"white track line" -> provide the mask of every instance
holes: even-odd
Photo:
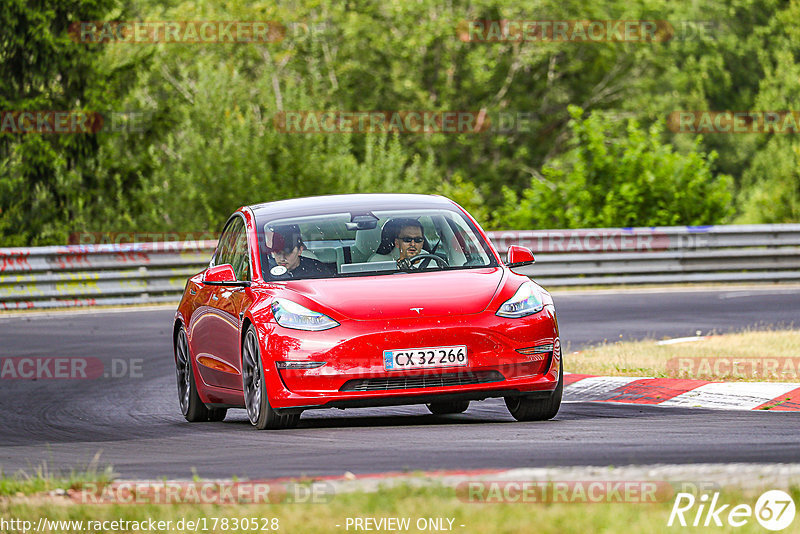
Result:
[[[751,410],[769,401],[798,388],[798,383],[754,383],[740,382],[728,383],[709,383],[660,403],[658,406],[694,407]]]
[[[648,377],[611,377],[597,376],[585,378],[565,387],[566,400],[572,402],[590,400],[601,400],[611,396],[611,393],[618,388],[634,381],[641,380]]]

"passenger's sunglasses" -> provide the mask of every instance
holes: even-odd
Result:
[[[418,244],[423,243],[424,239],[423,237],[397,237],[406,244],[410,244],[413,240],[413,242]]]

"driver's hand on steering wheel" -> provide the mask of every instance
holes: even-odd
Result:
[[[403,258],[398,260],[397,261],[397,265],[399,270],[409,270],[413,268],[413,264],[411,262],[411,258]]]
[[[419,270],[426,269],[432,260],[436,262],[438,267],[444,268],[449,267],[448,262],[440,256],[427,252],[423,252],[412,256],[400,259],[397,261],[398,269],[406,271],[413,270]]]

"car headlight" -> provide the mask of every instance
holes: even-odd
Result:
[[[310,310],[292,301],[283,299],[276,299],[271,306],[274,318],[278,324],[286,328],[315,331],[320,331],[339,326],[339,323],[324,314]]]
[[[495,315],[508,318],[518,318],[523,317],[537,313],[544,309],[545,305],[552,304],[552,300],[549,294],[537,286],[533,283],[529,281],[522,284],[511,298],[501,305]]]

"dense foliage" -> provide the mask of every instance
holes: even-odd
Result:
[[[653,124],[648,131],[642,130],[633,118],[623,122],[607,119],[599,111],[584,120],[581,108],[569,107],[573,118],[570,124],[572,136],[571,149],[548,163],[519,198],[511,188],[504,186],[505,201],[495,218],[496,224],[510,228],[590,228],[620,226],[697,225],[710,221],[725,220],[731,213],[731,178],[725,175],[715,176],[710,172],[716,153],[707,155],[699,151],[699,138],[690,152],[682,155],[660,141],[662,130],[660,123]]]
[[[487,228],[581,227],[800,221],[800,143],[793,134],[679,134],[665,128],[665,118],[674,110],[800,110],[800,29],[800,3],[774,0],[719,0],[702,4],[646,0],[636,3],[609,1],[587,4],[552,0],[444,2],[435,0],[287,1],[72,0],[54,3],[6,0],[0,4],[0,110],[82,110],[134,112],[134,127],[106,129],[98,134],[0,134],[0,245],[64,243],[70,231],[216,231],[229,213],[242,204],[296,196],[358,192],[422,192],[448,195],[472,211]],[[272,43],[85,44],[66,35],[70,22],[94,20],[219,20],[278,21],[286,27],[285,39]],[[489,130],[477,133],[282,133],[272,120],[279,112],[295,110],[448,110],[481,112],[491,119]],[[665,42],[463,41],[467,20],[666,20],[673,26],[674,36]]]

